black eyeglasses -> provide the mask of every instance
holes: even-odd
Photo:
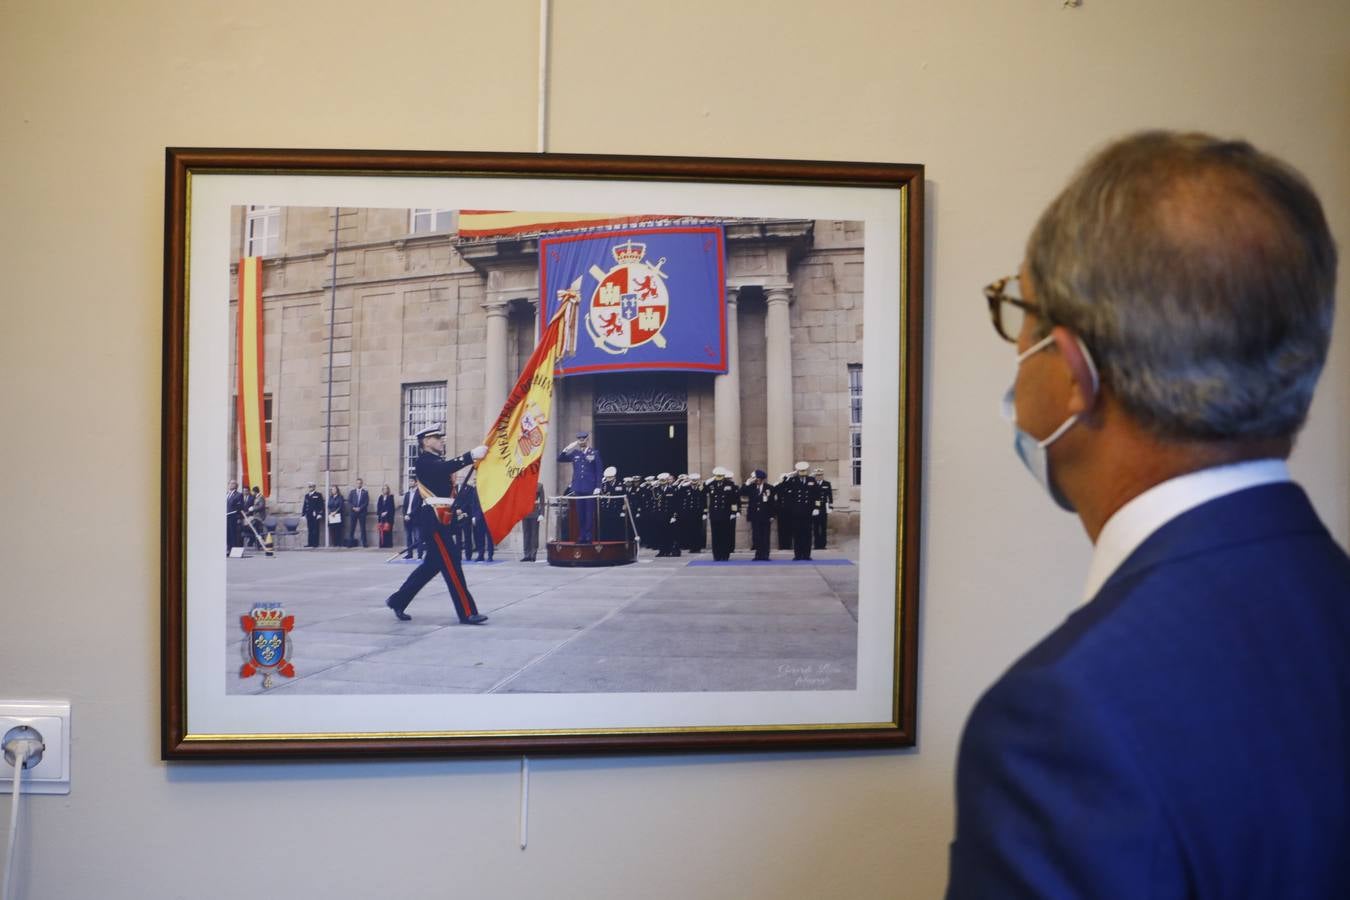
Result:
[[[1009,342],[1016,343],[1027,314],[1039,315],[1039,309],[1036,305],[1010,294],[1006,290],[1011,284],[1015,291],[1018,284],[1018,276],[1012,275],[1000,279],[985,287],[983,292],[987,301],[993,326],[1000,337]]]

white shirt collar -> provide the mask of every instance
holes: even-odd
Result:
[[[1221,496],[1251,487],[1291,480],[1286,463],[1279,459],[1263,459],[1204,469],[1162,482],[1130,500],[1109,519],[1099,534],[1091,561],[1083,596],[1084,603],[1093,597],[1122,563],[1150,536],[1165,524],[1188,510]]]

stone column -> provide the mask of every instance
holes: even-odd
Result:
[[[728,286],[726,290],[726,311],[727,373],[716,376],[714,382],[714,407],[715,425],[714,464],[729,467],[742,481],[747,475],[742,470],[741,411],[738,348],[738,287]]]
[[[767,308],[765,324],[766,341],[767,417],[767,462],[769,479],[776,480],[781,473],[790,472],[795,461],[792,366],[790,315],[791,284],[765,286]]]
[[[485,354],[485,378],[483,395],[484,409],[483,435],[493,425],[506,399],[509,389],[507,381],[508,357],[508,329],[507,325],[508,299],[490,295],[482,305],[486,315]]]

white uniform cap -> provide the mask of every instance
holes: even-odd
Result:
[[[808,462],[802,461],[798,461],[794,467],[796,471],[804,472],[808,470],[809,466]]]
[[[603,476],[607,478],[611,477],[615,477],[617,474],[617,470],[615,466],[611,466],[604,469]]]
[[[701,478],[701,474],[697,472],[689,473],[689,479],[696,481]]]

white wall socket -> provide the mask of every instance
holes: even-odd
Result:
[[[45,749],[41,760],[37,765],[26,768],[22,774],[21,791],[26,794],[70,794],[70,701],[16,701],[0,700],[0,742],[11,728],[27,725],[41,733]],[[0,793],[7,794],[13,791],[14,767],[0,753]]]

